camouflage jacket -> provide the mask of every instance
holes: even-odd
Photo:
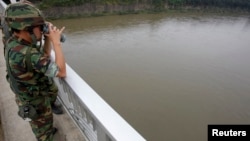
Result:
[[[50,76],[55,76],[58,70],[58,68],[56,64],[50,60],[50,57],[45,55],[44,54],[43,50],[34,45],[32,46],[31,44],[24,40],[19,39],[16,37],[11,37],[11,39],[7,42],[5,51],[6,67],[8,69],[10,69],[10,71],[6,71],[11,73],[12,74],[7,74],[13,76],[15,80],[10,79],[10,84],[15,84],[17,89],[15,93],[21,94],[28,99],[31,97],[42,95],[45,94],[41,92],[46,92],[45,95],[48,91],[53,92],[57,92],[57,87],[55,87],[54,83],[51,77],[47,77]],[[27,68],[28,66],[26,58],[27,52],[30,47],[30,59],[30,63],[32,67],[32,69],[30,72]],[[11,83],[11,81],[15,81],[17,83]],[[6,56],[7,52],[9,54]],[[9,68],[8,66],[9,63]]]

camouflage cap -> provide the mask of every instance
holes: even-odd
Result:
[[[43,16],[40,10],[31,4],[19,2],[11,4],[6,8],[5,13],[5,19],[7,22],[9,26],[9,27],[20,30],[24,30],[27,27],[41,25],[45,23],[44,17]]]

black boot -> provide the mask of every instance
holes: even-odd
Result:
[[[54,127],[52,130],[52,134],[55,135],[58,130],[58,129]]]
[[[63,114],[63,110],[62,110],[61,106],[57,106],[57,105],[53,103],[51,104],[52,110],[53,113],[58,115]]]

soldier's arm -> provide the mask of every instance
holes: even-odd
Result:
[[[44,52],[46,56],[50,56],[51,54],[51,43],[48,37],[45,36],[44,41]]]
[[[62,33],[64,29],[64,27],[60,29],[57,28],[57,27],[50,25],[49,28],[49,32],[50,30],[49,34],[46,35],[50,40],[53,46],[55,53],[55,62],[58,68],[58,71],[56,76],[59,77],[65,77],[66,75],[66,64],[63,52],[61,46],[60,38]]]
[[[59,72],[59,68],[57,64],[55,62],[51,61],[50,57],[45,55],[39,51],[38,52],[37,48],[33,48],[31,58],[31,60],[34,70],[38,72],[43,73],[47,76],[50,77],[56,77]]]
[[[57,75],[55,76],[60,77],[65,77],[66,75],[66,65],[63,52],[62,53],[61,43],[54,42],[53,45],[55,52],[55,61],[57,65],[59,70],[58,71]]]

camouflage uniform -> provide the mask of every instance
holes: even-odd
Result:
[[[16,96],[16,101],[19,108],[19,116],[22,116],[23,107],[27,105],[31,105],[35,110],[36,116],[29,122],[36,137],[38,141],[53,141],[53,116],[52,112],[51,105],[56,99],[58,90],[56,85],[54,83],[52,77],[56,76],[58,69],[57,65],[51,61],[49,57],[44,54],[43,48],[36,45],[36,40],[30,43],[20,38],[13,36],[6,43],[5,55],[8,78],[9,83],[12,90]],[[15,3],[8,6],[5,13],[5,19],[10,27],[19,30],[26,30],[26,27],[38,26],[44,24],[44,19],[39,10],[32,5],[28,4],[20,3]]]

